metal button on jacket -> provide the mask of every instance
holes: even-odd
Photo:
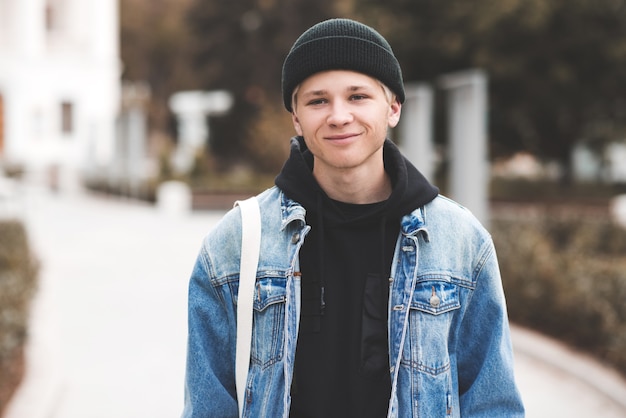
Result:
[[[432,288],[432,294],[429,300],[430,305],[435,308],[436,308],[440,305],[441,301],[441,300],[438,295],[437,297],[436,291],[434,285]]]

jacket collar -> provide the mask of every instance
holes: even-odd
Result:
[[[281,230],[284,230],[287,226],[289,224],[294,221],[298,221],[305,225],[305,219],[306,211],[302,205],[295,201],[287,197],[284,192],[280,191],[281,211]]]
[[[401,224],[401,232],[405,235],[410,236],[422,232],[426,241],[430,241],[428,233],[425,212],[426,214],[426,206],[423,206],[402,217]],[[280,192],[281,208],[281,230],[284,230],[290,222],[298,221],[305,225],[305,219],[306,211],[302,205],[295,201],[289,198],[282,191]]]
[[[410,236],[415,235],[421,232],[423,235],[426,242],[429,242],[429,236],[427,228],[426,217],[426,205],[425,205],[404,216],[401,221],[401,231],[403,235]]]

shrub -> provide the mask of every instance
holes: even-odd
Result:
[[[35,290],[38,266],[30,251],[27,238],[26,232],[22,224],[16,221],[0,221],[0,371],[0,417],[4,410],[14,390],[20,382],[23,369],[23,350],[27,335],[28,316],[29,306]]]
[[[511,321],[536,329],[590,353],[617,368],[621,373],[626,374],[626,281],[626,231],[615,226],[607,218],[579,219],[572,217],[557,217],[540,216],[529,218],[492,219],[491,228],[498,254]]]

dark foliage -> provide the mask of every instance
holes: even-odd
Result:
[[[511,320],[552,336],[589,353],[615,367],[626,375],[626,259],[626,230],[617,226],[605,217],[594,218],[568,215],[557,216],[525,216],[501,218],[493,221],[491,227],[499,257],[504,286]]]

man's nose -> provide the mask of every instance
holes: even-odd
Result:
[[[329,125],[338,126],[342,126],[349,123],[353,120],[353,115],[346,103],[337,101],[332,104],[330,109],[330,113],[328,117],[327,121]]]

